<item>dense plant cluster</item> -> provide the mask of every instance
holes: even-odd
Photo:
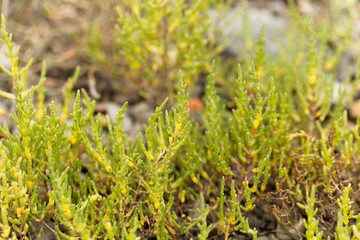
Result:
[[[155,97],[149,90],[155,88],[157,93],[168,89],[170,93],[176,89],[172,86],[176,85],[180,65],[184,76],[184,83],[194,85],[199,74],[209,71],[212,59],[218,54],[224,51],[231,38],[220,44],[216,42],[216,37],[223,27],[216,27],[212,24],[207,9],[214,8],[222,10],[224,15],[230,10],[233,1],[214,0],[204,1],[199,0],[195,1],[172,0],[170,1],[124,1],[117,7],[118,21],[115,27],[116,35],[113,41],[111,53],[105,51],[101,44],[103,36],[99,27],[95,24],[89,31],[87,39],[87,53],[98,68],[103,68],[120,78],[126,79],[126,88],[115,81],[111,84],[121,91],[126,92],[135,89],[139,89],[144,98]]]
[[[64,89],[64,102],[61,108],[52,103],[47,107],[44,102],[46,67],[44,63],[39,84],[27,89],[27,72],[31,62],[21,68],[18,57],[19,49],[14,47],[11,35],[6,32],[4,17],[1,26],[1,41],[7,47],[11,68],[0,67],[13,80],[14,92],[0,95],[16,100],[16,111],[10,116],[17,126],[18,134],[13,136],[5,122],[0,128],[2,136],[0,143],[0,239],[28,239],[42,234],[45,229],[51,229],[58,239],[145,239],[153,237],[157,239],[206,239],[211,236],[222,235],[226,240],[239,231],[256,240],[259,230],[250,225],[247,216],[261,205],[271,206],[272,212],[280,224],[293,228],[297,220],[304,218],[305,234],[297,233],[307,239],[360,239],[360,216],[358,207],[352,207],[354,200],[352,193],[359,190],[360,118],[351,128],[348,124],[346,108],[353,98],[345,89],[339,89],[339,100],[332,102],[336,65],[349,43],[350,30],[330,36],[318,30],[336,22],[314,24],[307,18],[302,17],[291,4],[293,30],[289,32],[289,43],[274,61],[266,53],[264,46],[264,35],[248,50],[251,55],[238,65],[234,77],[221,71],[223,60],[208,49],[210,43],[202,39],[208,27],[195,24],[200,18],[197,12],[209,6],[203,1],[197,1],[184,12],[183,1],[142,1],[132,1],[125,7],[133,10],[123,15],[118,9],[120,27],[117,27],[124,76],[132,76],[136,73],[157,85],[164,79],[178,78],[176,99],[169,110],[164,110],[168,100],[164,100],[156,109],[143,132],[133,141],[129,141],[123,130],[123,117],[127,104],[118,113],[114,124],[107,117],[107,127],[103,127],[101,115],[95,113],[95,104],[85,91],[72,92],[79,75],[79,68]],[[198,123],[189,116],[187,84],[201,73],[209,71],[204,97],[204,108],[199,111],[202,120]],[[133,55],[129,50],[137,47],[140,55]],[[169,4],[175,4],[177,11],[168,11]],[[329,40],[338,47],[334,50],[328,47]],[[353,83],[360,79],[358,68]],[[216,58],[211,67],[207,67],[211,58]],[[177,51],[173,59],[168,51]],[[177,72],[182,67],[186,76]],[[223,97],[224,90],[228,92],[227,98]],[[347,84],[351,84],[350,75]]]

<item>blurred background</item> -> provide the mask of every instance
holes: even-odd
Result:
[[[97,102],[96,112],[107,113],[113,118],[124,102],[129,102],[126,118],[126,131],[136,133],[142,124],[146,123],[154,108],[168,95],[172,101],[179,70],[182,70],[184,79],[189,85],[191,97],[189,105],[192,111],[196,112],[202,105],[201,98],[212,58],[217,60],[217,82],[224,92],[225,97],[232,94],[231,89],[235,74],[236,64],[240,62],[246,69],[250,64],[249,58],[254,57],[256,53],[256,45],[260,38],[262,27],[265,38],[264,47],[269,59],[279,59],[290,49],[285,49],[287,35],[295,29],[290,20],[292,16],[291,8],[296,8],[298,13],[311,19],[329,35],[326,40],[336,58],[336,79],[339,86],[350,74],[355,75],[356,62],[360,54],[360,40],[359,3],[354,0],[300,0],[294,1],[274,0],[224,1],[170,1],[167,7],[160,13],[150,7],[147,1],[98,0],[1,0],[1,11],[7,22],[7,31],[13,34],[14,41],[21,47],[19,57],[20,61],[23,65],[32,58],[33,62],[28,74],[29,85],[37,83],[40,76],[42,61],[47,62],[46,95],[47,102],[51,99],[60,104],[63,100],[62,91],[68,78],[72,76],[77,65],[81,67],[79,78],[74,89],[84,88]],[[6,74],[0,73],[0,88],[5,91],[11,91],[11,82]],[[341,41],[349,37],[346,48],[337,55]],[[11,112],[10,105],[5,99],[0,106],[5,111]],[[9,61],[2,53],[0,62],[4,67],[9,66]],[[360,113],[358,105],[351,114],[355,119]],[[186,28],[179,27],[181,21],[186,23]],[[272,74],[281,76],[281,71]]]

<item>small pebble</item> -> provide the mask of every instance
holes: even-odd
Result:
[[[148,123],[149,116],[150,118],[154,112],[150,106],[145,102],[141,102],[139,103],[138,103],[129,107],[129,115],[136,121],[134,122],[139,122],[142,124],[144,124]]]
[[[278,240],[278,238],[273,234],[271,234],[268,236],[269,240]]]
[[[265,236],[260,236],[256,239],[261,240],[270,240],[269,237]]]
[[[278,225],[278,227],[277,227],[275,235],[276,235],[277,239],[284,240],[296,240],[300,238],[296,236],[283,227],[284,226]]]
[[[349,115],[351,119],[357,119],[357,118],[360,114],[360,99],[356,100],[352,105],[349,113]]]

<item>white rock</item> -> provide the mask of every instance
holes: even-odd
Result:
[[[111,122],[114,123],[116,120],[116,116],[118,113],[122,108],[123,107],[113,102],[109,102],[106,107],[106,112],[109,117]],[[123,115],[124,119],[123,120],[123,128],[124,132],[128,133],[130,130],[132,126],[132,120],[128,114],[126,110],[125,113]]]
[[[10,70],[12,65],[11,62],[11,61],[6,55],[5,57],[5,53],[8,53],[9,52],[6,46],[2,44],[3,46],[0,47],[0,64],[8,70]],[[13,52],[15,52],[18,47],[19,46],[15,45],[14,46]]]
[[[279,44],[277,43],[284,41],[280,36],[284,36],[288,26],[288,19],[281,16],[276,16],[266,9],[248,8],[248,15],[249,25],[252,35],[252,37],[255,42],[260,39],[262,26],[264,26],[264,31],[266,43],[265,44],[266,51],[276,56],[279,51]],[[229,12],[223,19],[218,20],[220,12],[213,10],[208,11],[214,25],[223,29],[220,38],[220,42],[233,38],[235,34],[241,34],[228,46],[227,51],[232,55],[237,56],[241,53],[241,49],[245,48],[242,34],[244,33],[243,14],[239,14],[239,10],[235,9]]]
[[[141,102],[134,105],[133,105],[129,108],[129,112],[130,114],[136,122],[141,122],[139,123],[145,124],[149,121],[148,120],[152,115],[154,111],[151,108],[146,102]]]

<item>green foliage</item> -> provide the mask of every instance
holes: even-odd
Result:
[[[116,34],[110,50],[116,54],[112,56],[112,63],[110,66],[109,61],[101,45],[103,36],[97,24],[89,31],[87,52],[95,63],[106,68],[113,74],[127,80],[128,88],[141,90],[141,94],[146,97],[152,97],[146,89],[150,87],[160,90],[174,90],[173,86],[177,81],[178,69],[182,69],[184,76],[184,82],[189,85],[194,85],[199,74],[203,72],[208,72],[210,67],[209,62],[226,48],[226,44],[217,44],[215,36],[222,30],[211,26],[211,19],[206,9],[213,8],[227,12],[233,1],[217,1],[213,0],[207,1],[162,0],[160,1],[124,1],[117,9],[118,18],[115,27]],[[121,83],[113,80],[112,85],[123,91]]]
[[[200,1],[169,1],[131,1],[118,9],[119,21],[117,29],[118,42],[117,57],[125,61],[118,65],[114,60],[114,67],[134,85],[144,78],[144,85],[163,86],[162,80],[177,81],[174,105],[168,108],[168,98],[163,101],[148,120],[148,124],[132,143],[122,127],[127,104],[118,112],[114,124],[107,117],[107,126],[103,126],[102,116],[95,113],[95,102],[90,99],[85,90],[74,93],[73,89],[79,76],[78,67],[63,90],[64,101],[61,107],[53,102],[45,107],[45,86],[46,66],[44,62],[39,82],[35,87],[27,88],[27,73],[32,61],[22,67],[18,64],[19,49],[15,49],[11,36],[5,31],[5,21],[2,17],[1,40],[8,50],[12,69],[0,68],[13,81],[14,93],[1,92],[0,96],[16,100],[16,109],[11,115],[19,133],[13,134],[5,123],[0,127],[0,233],[2,239],[31,239],[37,221],[44,232],[51,221],[55,226],[54,231],[58,239],[138,239],[153,237],[160,239],[206,239],[217,234],[229,239],[235,234],[242,233],[256,240],[259,230],[250,224],[251,211],[264,204],[270,204],[268,200],[279,195],[290,223],[292,216],[300,212],[307,216],[304,222],[306,239],[321,239],[326,234],[319,220],[325,215],[327,207],[338,214],[333,236],[338,239],[358,239],[360,231],[360,215],[351,203],[355,201],[351,193],[359,190],[359,180],[355,177],[344,181],[343,176],[359,176],[360,141],[359,136],[360,117],[353,127],[349,126],[344,104],[351,102],[352,97],[345,99],[345,91],[340,90],[340,100],[332,105],[333,81],[340,55],[346,49],[350,37],[348,30],[342,33],[343,41],[339,37],[326,35],[319,26],[326,28],[326,23],[313,24],[309,18],[302,17],[290,3],[294,27],[288,37],[289,43],[274,61],[266,55],[264,30],[256,44],[246,35],[245,44],[251,55],[237,66],[237,78],[231,77],[218,69],[224,60],[214,55],[222,51],[212,38],[203,38],[208,29],[208,19],[203,12],[210,6],[228,9],[232,2]],[[196,122],[189,116],[187,87],[203,71],[209,71],[203,99],[205,107],[198,111],[202,121]],[[104,61],[98,48],[100,39],[95,35],[89,51],[97,62]],[[339,48],[334,53],[326,44],[331,39]],[[217,65],[208,66],[212,58],[216,58]],[[228,98],[223,97],[225,90],[229,90]],[[187,47],[185,54],[177,54]],[[355,80],[360,76],[358,67]],[[330,201],[338,204],[324,205]],[[172,59],[171,51],[176,53]],[[178,71],[181,66],[184,73]]]
[[[313,185],[312,184],[310,196],[307,192],[306,201],[306,206],[300,203],[296,204],[301,208],[305,210],[308,218],[308,221],[304,220],[304,225],[307,231],[306,232],[306,238],[309,239],[318,240],[322,239],[323,232],[319,232],[318,228],[318,224],[319,224],[318,220],[314,220],[317,213],[318,209],[315,208],[316,199],[315,198],[315,186]]]
[[[226,174],[232,174],[227,162],[224,160],[229,159],[229,155],[230,151],[226,148],[230,146],[228,142],[228,133],[226,130],[224,118],[226,117],[225,110],[225,104],[216,93],[215,84],[215,62],[213,62],[213,65],[210,71],[206,88],[206,92],[204,98],[206,107],[204,117],[204,126],[206,130],[205,132],[204,141],[206,142],[206,146],[209,164],[215,167],[218,171],[222,171]]]

